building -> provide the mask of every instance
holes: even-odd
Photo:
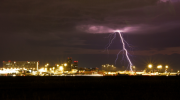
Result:
[[[25,70],[23,69],[30,70],[38,70],[39,62],[40,61],[12,61],[8,60],[10,61],[3,61],[3,69],[16,69]]]
[[[107,71],[116,71],[116,67],[113,66],[115,65],[111,65],[107,64],[106,65],[102,65],[102,70]]]
[[[72,73],[77,73],[78,71],[78,61],[74,61],[74,63],[72,65]]]
[[[55,72],[57,69],[57,67],[53,66],[47,66],[47,68],[46,66],[44,70],[50,72]]]
[[[70,58],[68,57],[68,59],[67,59],[66,63],[60,64],[59,62],[58,64],[55,64],[55,67],[54,68],[52,67],[51,69],[53,69],[54,71],[61,73],[63,72],[63,73],[76,73],[78,71],[78,61],[74,61],[72,65],[72,58],[71,57]],[[47,67],[47,66],[46,66]],[[47,69],[48,69],[48,68]],[[48,70],[49,71],[49,70]]]
[[[71,62],[72,64],[72,58],[71,57],[69,58],[68,56],[67,63],[64,64],[64,71],[71,71],[72,69]]]
[[[73,66],[72,64],[72,69],[78,69],[78,61],[74,61]]]

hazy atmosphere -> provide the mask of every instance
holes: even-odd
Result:
[[[115,30],[121,30],[124,38],[132,47],[127,49],[131,55],[130,57],[134,66],[136,66],[137,70],[142,70],[146,67],[148,63],[153,63],[154,65],[161,64],[164,66],[168,64],[171,69],[178,69],[180,65],[179,63],[180,59],[180,9],[180,0],[100,0],[96,1],[88,0],[53,0],[49,1],[43,0],[0,0],[0,38],[1,52],[0,61],[5,61],[9,60],[14,61],[40,61],[40,67],[49,62],[52,65],[66,61],[67,57],[72,57],[72,60],[79,60],[79,67],[97,67],[101,68],[101,64],[113,64],[118,68],[124,68],[121,66],[126,66],[126,63],[122,61],[122,56],[120,53],[117,63],[115,64],[116,55],[122,47],[118,37],[117,37],[109,48],[109,51],[105,50],[109,41],[108,36]],[[2,68],[2,62],[0,66]]]

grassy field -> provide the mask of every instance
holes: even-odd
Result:
[[[0,100],[72,100],[70,99],[77,100],[97,100],[95,99],[102,100],[111,100],[116,99],[120,100],[124,99],[147,100],[169,100],[178,99],[176,98],[180,96],[180,77],[161,77],[153,76],[155,77],[141,76],[121,76],[117,77],[0,77]]]

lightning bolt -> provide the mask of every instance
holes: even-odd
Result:
[[[133,71],[132,68],[133,65],[129,57],[128,52],[125,46],[124,40],[121,33],[119,32],[118,32],[121,39],[121,41],[123,45],[123,49],[125,52],[125,54],[130,66],[129,67],[131,71]]]
[[[113,35],[110,35],[109,43],[106,48],[105,51],[106,49],[109,55],[108,47],[109,48],[113,41],[116,37],[116,34],[114,32],[112,40],[111,37]]]
[[[114,31],[116,32],[112,35],[114,35],[112,39],[110,37],[110,40],[108,46],[106,48],[107,52],[108,50],[108,49],[112,43],[113,41],[116,37],[116,33],[118,33],[120,37],[120,42],[122,43],[123,49],[118,52],[115,62],[115,64],[118,59],[119,54],[120,54],[122,51],[124,55],[125,54],[126,57],[129,64],[128,64],[130,71],[133,71],[132,68],[133,65],[129,57],[129,54],[126,48],[126,44],[130,47],[129,45],[124,39],[120,31]],[[123,54],[122,60],[125,58]]]

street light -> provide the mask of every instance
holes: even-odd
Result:
[[[166,64],[165,68],[167,69],[168,67]]]
[[[49,66],[48,62],[45,66],[45,67]]]
[[[135,69],[135,66],[133,66],[133,69]]]
[[[165,66],[166,70],[165,68],[165,73],[167,73],[168,65]]]
[[[162,69],[162,65],[158,65],[157,67],[160,71]]]
[[[152,68],[152,64],[149,64],[148,67],[149,68],[151,69]]]
[[[135,68],[137,67],[133,66],[132,67],[134,70],[135,72]]]
[[[162,65],[158,65],[157,68],[160,69],[162,68]]]
[[[152,64],[149,64],[148,67],[150,70],[151,73],[151,68],[153,67]]]

